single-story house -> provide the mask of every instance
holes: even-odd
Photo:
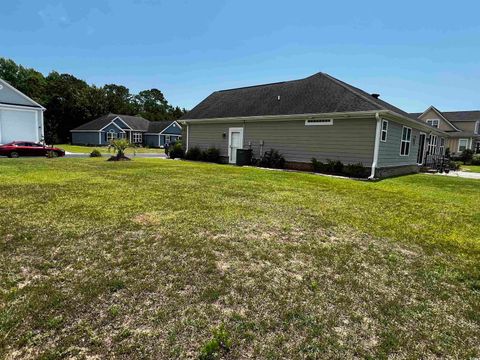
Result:
[[[44,138],[44,127],[43,114],[45,108],[12,86],[4,80],[0,78],[0,144],[5,144],[14,141],[43,142]]]
[[[181,139],[182,129],[180,125],[175,121],[150,121],[140,116],[119,115],[111,113],[86,123],[72,130],[72,144],[81,145],[108,145],[110,140],[121,138],[126,138],[132,143],[139,145],[154,147],[162,147],[166,143],[174,142]]]
[[[187,150],[192,147],[207,148],[218,147],[225,162],[236,163],[236,149],[252,149],[254,157],[259,158],[270,149],[276,149],[285,157],[287,168],[310,169],[312,157],[322,161],[339,160],[346,164],[361,163],[370,170],[372,178],[418,172],[428,154],[443,154],[448,133],[412,116],[404,111],[380,99],[379,94],[371,94],[324,73],[318,73],[304,79],[218,91],[213,93],[181,118],[179,122],[183,125],[184,141]]]
[[[480,111],[454,111],[442,112],[433,106],[430,106],[427,110],[422,113],[412,113],[411,116],[428,123],[432,126],[440,129],[448,133],[445,147],[450,149],[451,154],[458,155],[462,153],[464,149],[471,149],[476,153],[480,153]]]

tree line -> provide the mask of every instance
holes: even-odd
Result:
[[[27,68],[17,64],[12,60],[0,57],[0,77],[47,109],[44,114],[45,141],[50,144],[66,142],[70,139],[70,130],[86,122],[106,114],[111,113],[130,115],[139,115],[151,121],[168,120],[176,120],[186,113],[185,109],[170,105],[160,90],[155,88],[141,91],[137,94],[132,94],[127,87],[115,84],[108,84],[100,87],[88,84],[84,81],[69,74],[63,74],[53,71],[46,76],[32,68]]]

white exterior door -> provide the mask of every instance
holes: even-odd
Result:
[[[7,109],[0,109],[0,143],[3,144],[19,140],[35,142],[40,141],[39,136],[39,126],[37,116],[38,116],[37,111],[33,110]]]
[[[229,159],[229,163],[235,164],[236,162],[237,153],[237,149],[242,149],[243,147],[243,128],[229,128],[229,144],[228,151]]]

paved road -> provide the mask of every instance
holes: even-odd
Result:
[[[127,155],[128,157],[133,158],[164,158],[168,157],[164,154],[160,153],[137,153],[136,155],[130,154]],[[65,157],[68,158],[83,158],[88,157],[91,155],[88,153],[66,153]],[[105,157],[111,156],[113,154],[102,154],[104,158]]]

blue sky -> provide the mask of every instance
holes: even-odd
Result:
[[[2,3],[0,15],[0,56],[7,57],[27,67],[33,67],[46,74],[52,70],[70,73],[93,84],[117,83],[129,87],[132,92],[155,87],[163,91],[170,103],[189,109],[215,90],[300,78],[322,71],[370,92],[379,92],[383,99],[408,111],[422,111],[432,104],[443,110],[479,109],[480,59],[480,2],[476,1],[305,1],[258,1],[125,0],[15,0]]]

